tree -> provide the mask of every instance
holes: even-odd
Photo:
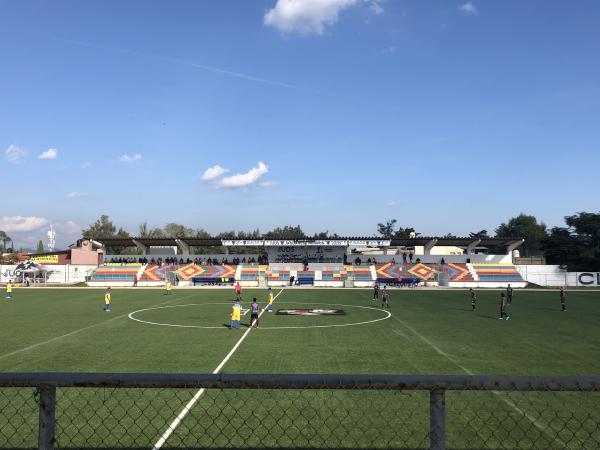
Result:
[[[166,237],[173,238],[190,237],[194,235],[194,230],[181,224],[171,223],[167,223],[164,228],[164,233]]]
[[[39,240],[37,244],[36,252],[39,254],[40,253],[44,253],[44,245],[42,241],[43,240]]]
[[[107,215],[102,215],[95,223],[91,225],[86,229],[82,229],[82,234],[83,238],[88,239],[112,238],[116,236],[116,228],[110,220]]]
[[[287,240],[304,239],[307,237],[299,225],[295,226],[290,226],[278,227],[266,233],[264,236],[265,239],[278,239]]]
[[[542,252],[542,243],[547,236],[547,226],[542,222],[538,222],[534,216],[522,213],[515,217],[511,218],[507,223],[502,223],[496,230],[496,236],[507,238],[509,237],[524,238],[525,241],[521,248],[524,256],[539,256]]]
[[[0,241],[1,241],[3,245],[2,246],[3,252],[6,252],[7,247],[6,246],[7,242],[13,241],[12,240],[4,231],[0,230]]]
[[[384,223],[378,223],[377,226],[377,231],[382,237],[386,239],[390,239],[394,236],[395,232],[395,226],[397,222],[397,220],[395,219],[391,219]]]
[[[164,233],[162,229],[160,228],[150,228],[147,223],[147,221],[146,221],[139,226],[139,232],[138,236],[141,238],[160,238],[164,237]]]
[[[471,238],[478,239],[484,239],[489,237],[488,234],[487,230],[481,230],[477,232],[473,232],[469,233],[469,237]]]
[[[378,223],[377,228],[378,233],[385,239],[390,239],[394,238],[399,239],[406,239],[410,238],[412,233],[415,233],[415,229],[412,227],[400,227],[395,231],[395,226],[398,220],[394,219],[391,219],[384,223]],[[415,234],[418,235],[419,233]]]
[[[546,258],[549,263],[555,264],[566,265],[569,271],[600,271],[600,213],[593,213],[581,212],[574,215],[565,217],[566,227],[553,227],[543,243]]]

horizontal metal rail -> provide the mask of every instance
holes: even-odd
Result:
[[[363,375],[347,374],[343,375],[313,374],[248,374],[114,373],[56,372],[41,373],[9,372],[0,374],[0,387],[96,387],[135,388],[185,388],[228,389],[315,389],[428,390],[530,391],[579,391],[600,392],[600,376],[511,376],[427,375]]]

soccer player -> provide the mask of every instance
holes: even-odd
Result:
[[[268,304],[267,311],[271,313],[273,309],[273,303],[274,299],[271,286],[268,289]]]
[[[561,309],[563,312],[566,311],[566,299],[565,294],[564,287],[560,287],[560,297]]]
[[[10,281],[6,284],[5,291],[5,298],[7,299],[11,299],[12,297],[11,298],[13,288],[12,284],[12,280],[8,280]]]
[[[507,319],[505,320],[509,320],[510,317],[508,316],[506,312],[507,304],[507,299],[506,295],[503,291],[501,294],[500,301],[500,315],[499,319],[501,320],[505,318]]]
[[[111,288],[109,287],[107,287],[104,297],[104,308],[103,308],[105,312],[110,312],[111,296]]]
[[[240,303],[236,300],[232,308],[231,316],[230,321],[230,329],[234,329],[234,324],[237,329],[240,329],[241,309],[242,309]]]
[[[251,310],[250,327],[254,326],[259,329],[259,308],[260,308],[256,298],[253,298],[251,305]]]
[[[380,290],[379,284],[377,281],[374,286],[373,297],[373,301],[377,301],[379,298],[379,288]]]
[[[390,307],[388,302],[389,296],[389,294],[386,288],[388,287],[386,286],[384,286],[382,294],[381,302],[381,306],[382,308],[386,307],[389,309]]]
[[[241,286],[239,282],[238,281],[235,287],[236,297],[236,298],[239,302],[241,299]]]
[[[506,290],[508,306],[509,304],[510,306],[512,302],[513,290],[513,289],[509,283]]]
[[[474,288],[470,288],[469,291],[471,302],[472,310],[475,311],[476,307],[476,292],[472,289]]]
[[[167,281],[165,285],[165,294],[163,295],[171,295],[172,285],[173,284],[169,281]]]

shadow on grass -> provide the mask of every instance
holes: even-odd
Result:
[[[164,450],[230,450],[235,447],[163,447]],[[148,447],[101,447],[102,450],[148,450]],[[380,447],[388,450],[426,450],[430,447]],[[98,447],[59,447],[66,450],[94,450]],[[321,447],[330,450],[355,450],[363,447]],[[288,450],[314,450],[320,447],[282,447]],[[523,450],[522,448],[496,447],[484,447],[488,450]],[[458,447],[446,447],[446,450],[481,450],[481,447],[474,448]],[[274,447],[243,447],[244,449],[253,450],[273,450]],[[16,448],[5,448],[0,446],[0,449],[5,450],[35,450],[35,448],[22,447]]]

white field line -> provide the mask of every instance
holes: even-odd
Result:
[[[436,345],[409,325],[396,316],[392,316],[397,320],[405,327],[430,346],[438,353],[450,361],[469,375],[476,375],[471,371],[462,365],[451,356],[442,350]],[[497,396],[506,404],[525,417],[537,428],[543,433],[547,433],[549,426],[545,421],[534,417],[521,409],[513,402],[501,396],[499,391],[491,391]],[[551,437],[559,441],[566,448],[567,444],[556,435]]]
[[[126,314],[119,315],[107,320],[90,325],[50,339],[36,343],[26,347],[1,355],[0,354],[0,359],[4,359],[17,354],[28,351],[33,349],[71,336],[90,329],[100,326],[118,319],[129,316],[127,312]],[[172,302],[176,301],[183,300],[192,296],[193,295],[189,295],[184,297],[178,298],[176,300],[172,300]],[[165,302],[162,302],[153,306],[159,306]]]
[[[159,450],[165,443],[201,397],[205,392],[206,388],[200,388],[195,394],[189,402],[185,406],[172,422],[153,447],[153,450]],[[219,365],[213,370],[212,374],[216,374],[220,372],[225,365],[237,350],[242,343],[253,328],[253,322]],[[274,298],[275,301],[284,290],[285,289],[281,289]],[[266,306],[259,314],[259,319],[267,309]]]

